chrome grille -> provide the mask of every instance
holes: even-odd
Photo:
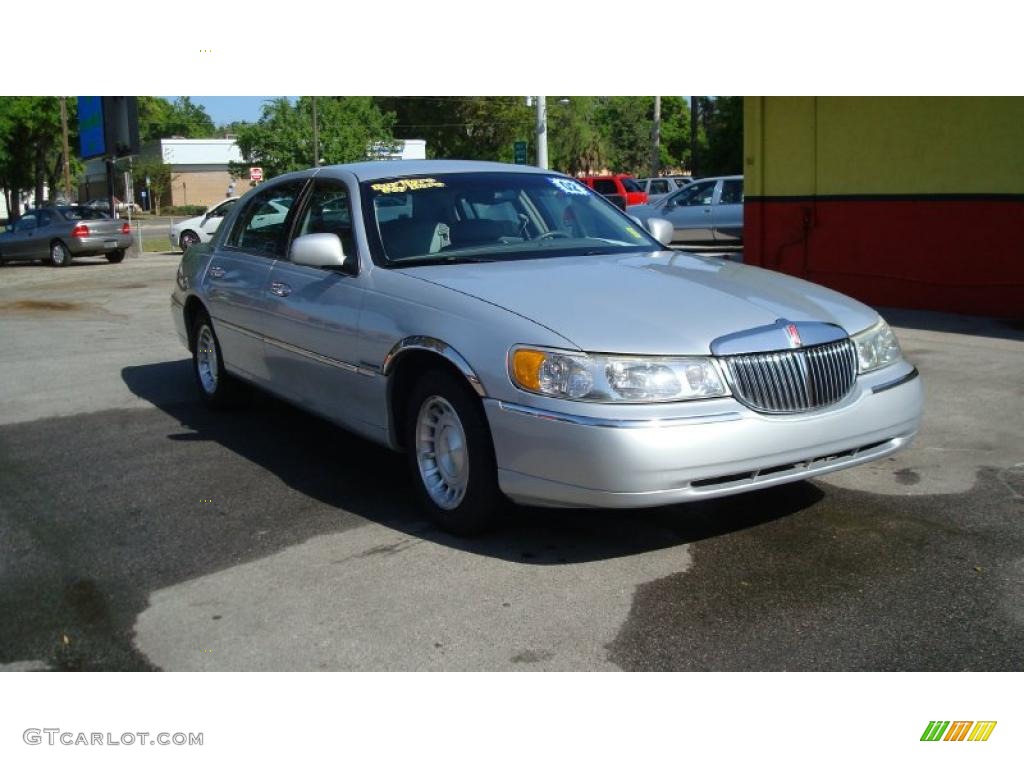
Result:
[[[839,401],[849,393],[856,379],[857,361],[854,345],[848,338],[837,342],[789,350],[728,356],[720,358],[724,365],[735,397],[753,410],[768,413],[796,413],[824,407]]]

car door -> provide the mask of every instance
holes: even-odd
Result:
[[[224,218],[234,205],[237,200],[228,200],[219,204],[209,211],[202,221],[200,227],[205,235],[204,241],[208,242],[212,239]]]
[[[715,192],[718,184],[718,180],[696,182],[667,199],[662,210],[662,216],[672,222],[674,229],[673,242],[701,244],[711,244],[714,240],[714,229],[712,212]]]
[[[742,242],[743,226],[743,178],[737,179],[724,179],[721,184],[716,203],[713,207],[713,213],[715,241],[724,244],[737,244]]]
[[[267,290],[274,261],[285,257],[289,217],[267,223],[267,210],[279,210],[269,206],[270,200],[276,200],[287,212],[297,200],[305,184],[306,179],[291,179],[274,184],[269,184],[246,201],[245,207],[233,221],[232,230],[224,237],[216,239],[208,267],[202,278],[202,287],[220,344],[225,367],[245,377],[266,383],[268,376],[265,363],[262,337],[266,327],[266,315],[270,302]]]
[[[33,242],[35,238],[38,222],[37,213],[33,211],[25,214],[15,222],[9,242],[5,244],[4,255],[6,259],[23,259],[38,258],[45,256],[45,250],[42,256],[33,256]]]
[[[276,392],[338,423],[358,429],[366,414],[374,411],[369,372],[359,365],[360,355],[359,321],[364,295],[353,231],[350,190],[343,180],[317,177],[295,221],[294,236],[323,233],[336,234],[341,241],[347,264],[342,268],[319,268],[296,264],[284,259],[276,261],[272,267],[268,291],[270,299],[265,336],[265,354],[271,388]]]

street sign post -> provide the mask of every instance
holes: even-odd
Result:
[[[518,141],[514,143],[514,164],[527,164],[527,153],[528,143],[525,141]]]
[[[250,181],[255,182],[261,182],[263,179],[263,169],[260,167],[250,167],[249,171],[250,177]]]

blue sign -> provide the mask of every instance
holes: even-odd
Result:
[[[102,101],[102,96],[79,96],[78,101],[78,112],[81,158],[86,159],[104,156],[107,152],[105,140]]]

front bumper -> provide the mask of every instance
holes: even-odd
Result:
[[[92,235],[81,238],[69,238],[65,241],[71,254],[77,256],[81,255],[100,254],[108,253],[119,250],[126,250],[133,244],[132,236],[120,233],[105,235]]]
[[[651,421],[642,418],[644,406],[637,406],[638,419],[601,419],[601,406],[594,406],[589,415],[559,413],[491,399],[484,400],[495,448],[501,490],[516,502],[546,506],[641,508],[728,495],[819,475],[881,458],[908,445],[919,428],[924,393],[915,369],[905,362],[859,378],[852,392],[839,403],[821,411],[781,416],[758,414],[729,398],[715,401],[720,406],[709,411],[708,404],[680,404],[674,416]]]

